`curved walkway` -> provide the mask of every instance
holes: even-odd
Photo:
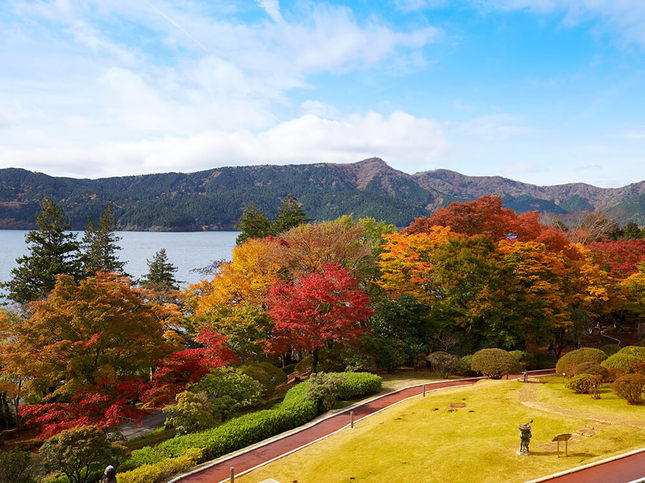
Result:
[[[173,480],[185,483],[211,483],[227,481],[230,476],[230,468],[235,467],[235,474],[239,475],[257,467],[279,458],[326,437],[344,428],[350,424],[350,411],[353,411],[355,422],[409,398],[422,394],[424,384],[420,384],[377,397],[356,406],[348,408],[339,413],[332,415],[277,439],[272,440],[265,444],[250,448],[246,451],[216,460],[204,467]],[[483,378],[472,378],[449,381],[425,383],[426,391],[432,391],[444,388],[470,385]],[[553,370],[530,371],[531,375],[543,375],[552,374]],[[514,378],[521,377],[515,374]]]

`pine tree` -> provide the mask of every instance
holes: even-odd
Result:
[[[235,228],[241,231],[236,240],[236,244],[240,245],[250,238],[263,238],[272,234],[272,227],[267,215],[256,208],[254,203],[251,202],[246,210],[242,214]]]
[[[171,264],[168,259],[165,248],[163,248],[155,253],[152,260],[147,259],[147,263],[149,271],[145,276],[141,285],[154,290],[178,290],[179,284],[174,275],[178,268]]]
[[[98,227],[95,227],[91,219],[89,219],[82,242],[82,261],[85,274],[90,276],[95,274],[99,271],[110,272],[116,272],[123,275],[127,275],[123,269],[125,262],[118,260],[118,253],[120,248],[117,244],[121,238],[116,235],[117,223],[112,211],[111,205],[108,204],[99,221]]]
[[[29,254],[16,259],[18,266],[11,270],[12,279],[1,285],[9,291],[8,298],[16,303],[24,303],[44,297],[54,288],[57,276],[63,274],[71,275],[76,279],[80,279],[79,244],[74,233],[66,233],[70,226],[65,219],[63,209],[49,197],[45,197],[43,201],[39,203],[42,211],[37,217],[37,230],[30,231],[25,237],[25,241],[28,246]]]
[[[272,231],[274,234],[278,234],[305,223],[313,220],[307,218],[300,202],[292,195],[288,195],[281,200],[282,204],[278,209],[278,213],[275,220],[272,224]]]

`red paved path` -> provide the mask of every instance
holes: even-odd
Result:
[[[645,477],[645,452],[641,452],[630,456],[592,467],[562,476],[548,480],[548,482],[567,483],[624,483],[633,481]]]
[[[234,466],[236,475],[285,454],[332,433],[351,423],[349,412],[344,412],[323,420],[307,428],[265,445],[221,462],[181,479],[182,483],[213,483],[227,480],[230,476],[230,468]],[[356,421],[407,398],[421,394],[423,390],[423,385],[400,390],[373,400],[352,409],[354,413],[354,420]],[[456,386],[465,386],[475,383],[479,378],[475,379],[426,383],[426,389],[431,390]],[[531,371],[531,376],[553,373],[552,369],[544,371]],[[510,377],[521,377],[516,375]]]

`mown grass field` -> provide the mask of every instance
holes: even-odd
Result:
[[[281,483],[375,481],[437,482],[456,481],[480,482],[523,481],[584,464],[642,446],[645,442],[645,406],[634,407],[606,392],[601,400],[593,400],[587,395],[576,395],[556,383],[531,385],[532,400],[588,413],[609,414],[617,419],[642,422],[642,426],[622,424],[609,424],[528,407],[519,401],[524,384],[514,381],[482,381],[470,387],[442,390],[404,402],[357,423],[354,430],[348,429],[241,477],[236,482],[259,482],[271,477]],[[531,419],[535,420],[532,425],[531,457],[516,455],[519,444],[518,425]],[[558,458],[552,438],[558,433],[574,433],[569,445],[569,458]],[[465,402],[467,407],[450,411],[450,402]]]

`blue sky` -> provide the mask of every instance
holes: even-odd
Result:
[[[221,166],[273,163],[350,162],[377,155],[406,173],[445,168],[471,175],[499,175],[541,185],[582,181],[607,188],[645,180],[645,1],[639,0],[367,0],[322,2],[263,0],[233,1],[85,0],[25,1],[3,0],[0,4],[0,167],[22,167],[55,175],[98,177],[172,171],[193,171]]]

